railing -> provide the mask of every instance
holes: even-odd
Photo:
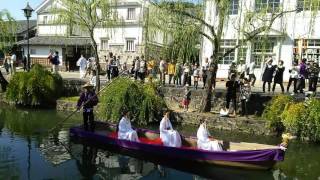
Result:
[[[45,58],[33,58],[35,57],[31,58],[31,63],[34,64],[39,64],[45,67],[51,67],[51,63],[50,63],[49,59]]]

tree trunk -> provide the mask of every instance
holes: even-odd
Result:
[[[2,74],[1,69],[0,72],[0,84],[2,92],[5,92],[8,84],[7,80],[6,80]]]
[[[95,40],[94,39],[93,32],[94,34],[93,30],[94,29],[90,30],[90,36],[91,42],[94,52],[95,59],[96,63],[96,92],[97,94],[100,90],[100,68],[99,57],[98,53],[97,44]]]
[[[207,80],[208,84],[207,82],[206,94],[203,98],[201,107],[200,112],[209,112],[211,111],[212,103],[211,105],[212,95],[212,90],[213,82],[216,81],[216,75],[218,68],[218,63],[217,59],[218,59],[216,50],[214,50],[212,62],[210,66],[208,75]]]

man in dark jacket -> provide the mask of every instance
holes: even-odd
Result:
[[[81,94],[77,104],[77,109],[80,110],[82,105],[83,107],[83,113],[84,129],[87,130],[94,131],[95,126],[94,121],[93,107],[97,105],[98,101],[97,95],[96,94],[93,89],[95,87],[89,83],[87,83],[83,86],[84,92],[81,93]]]
[[[230,102],[232,101],[233,105],[233,115],[235,115],[236,111],[237,104],[236,100],[237,96],[237,93],[240,87],[240,85],[239,81],[236,81],[236,74],[232,73],[230,77],[230,80],[226,82],[227,93],[226,94],[226,102],[227,102],[226,106],[228,110],[230,106]]]
[[[318,78],[319,72],[319,67],[317,62],[311,62],[309,69],[308,67],[309,81],[309,91],[317,92],[316,91]]]

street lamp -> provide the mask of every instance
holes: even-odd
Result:
[[[32,15],[33,10],[34,11],[29,5],[29,3],[27,3],[27,6],[23,9],[22,9],[24,12],[24,14],[27,19],[27,71],[30,71],[30,58],[29,43],[29,19]]]

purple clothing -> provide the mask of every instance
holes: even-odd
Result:
[[[98,99],[96,93],[93,91],[89,91],[91,92],[82,92],[79,99],[77,103],[77,107],[81,107],[81,105],[83,105],[83,109],[85,112],[93,110],[93,107],[97,105],[98,101]]]
[[[307,74],[307,68],[305,63],[300,63],[299,68],[300,66],[299,70],[299,74],[301,78],[305,78]]]

